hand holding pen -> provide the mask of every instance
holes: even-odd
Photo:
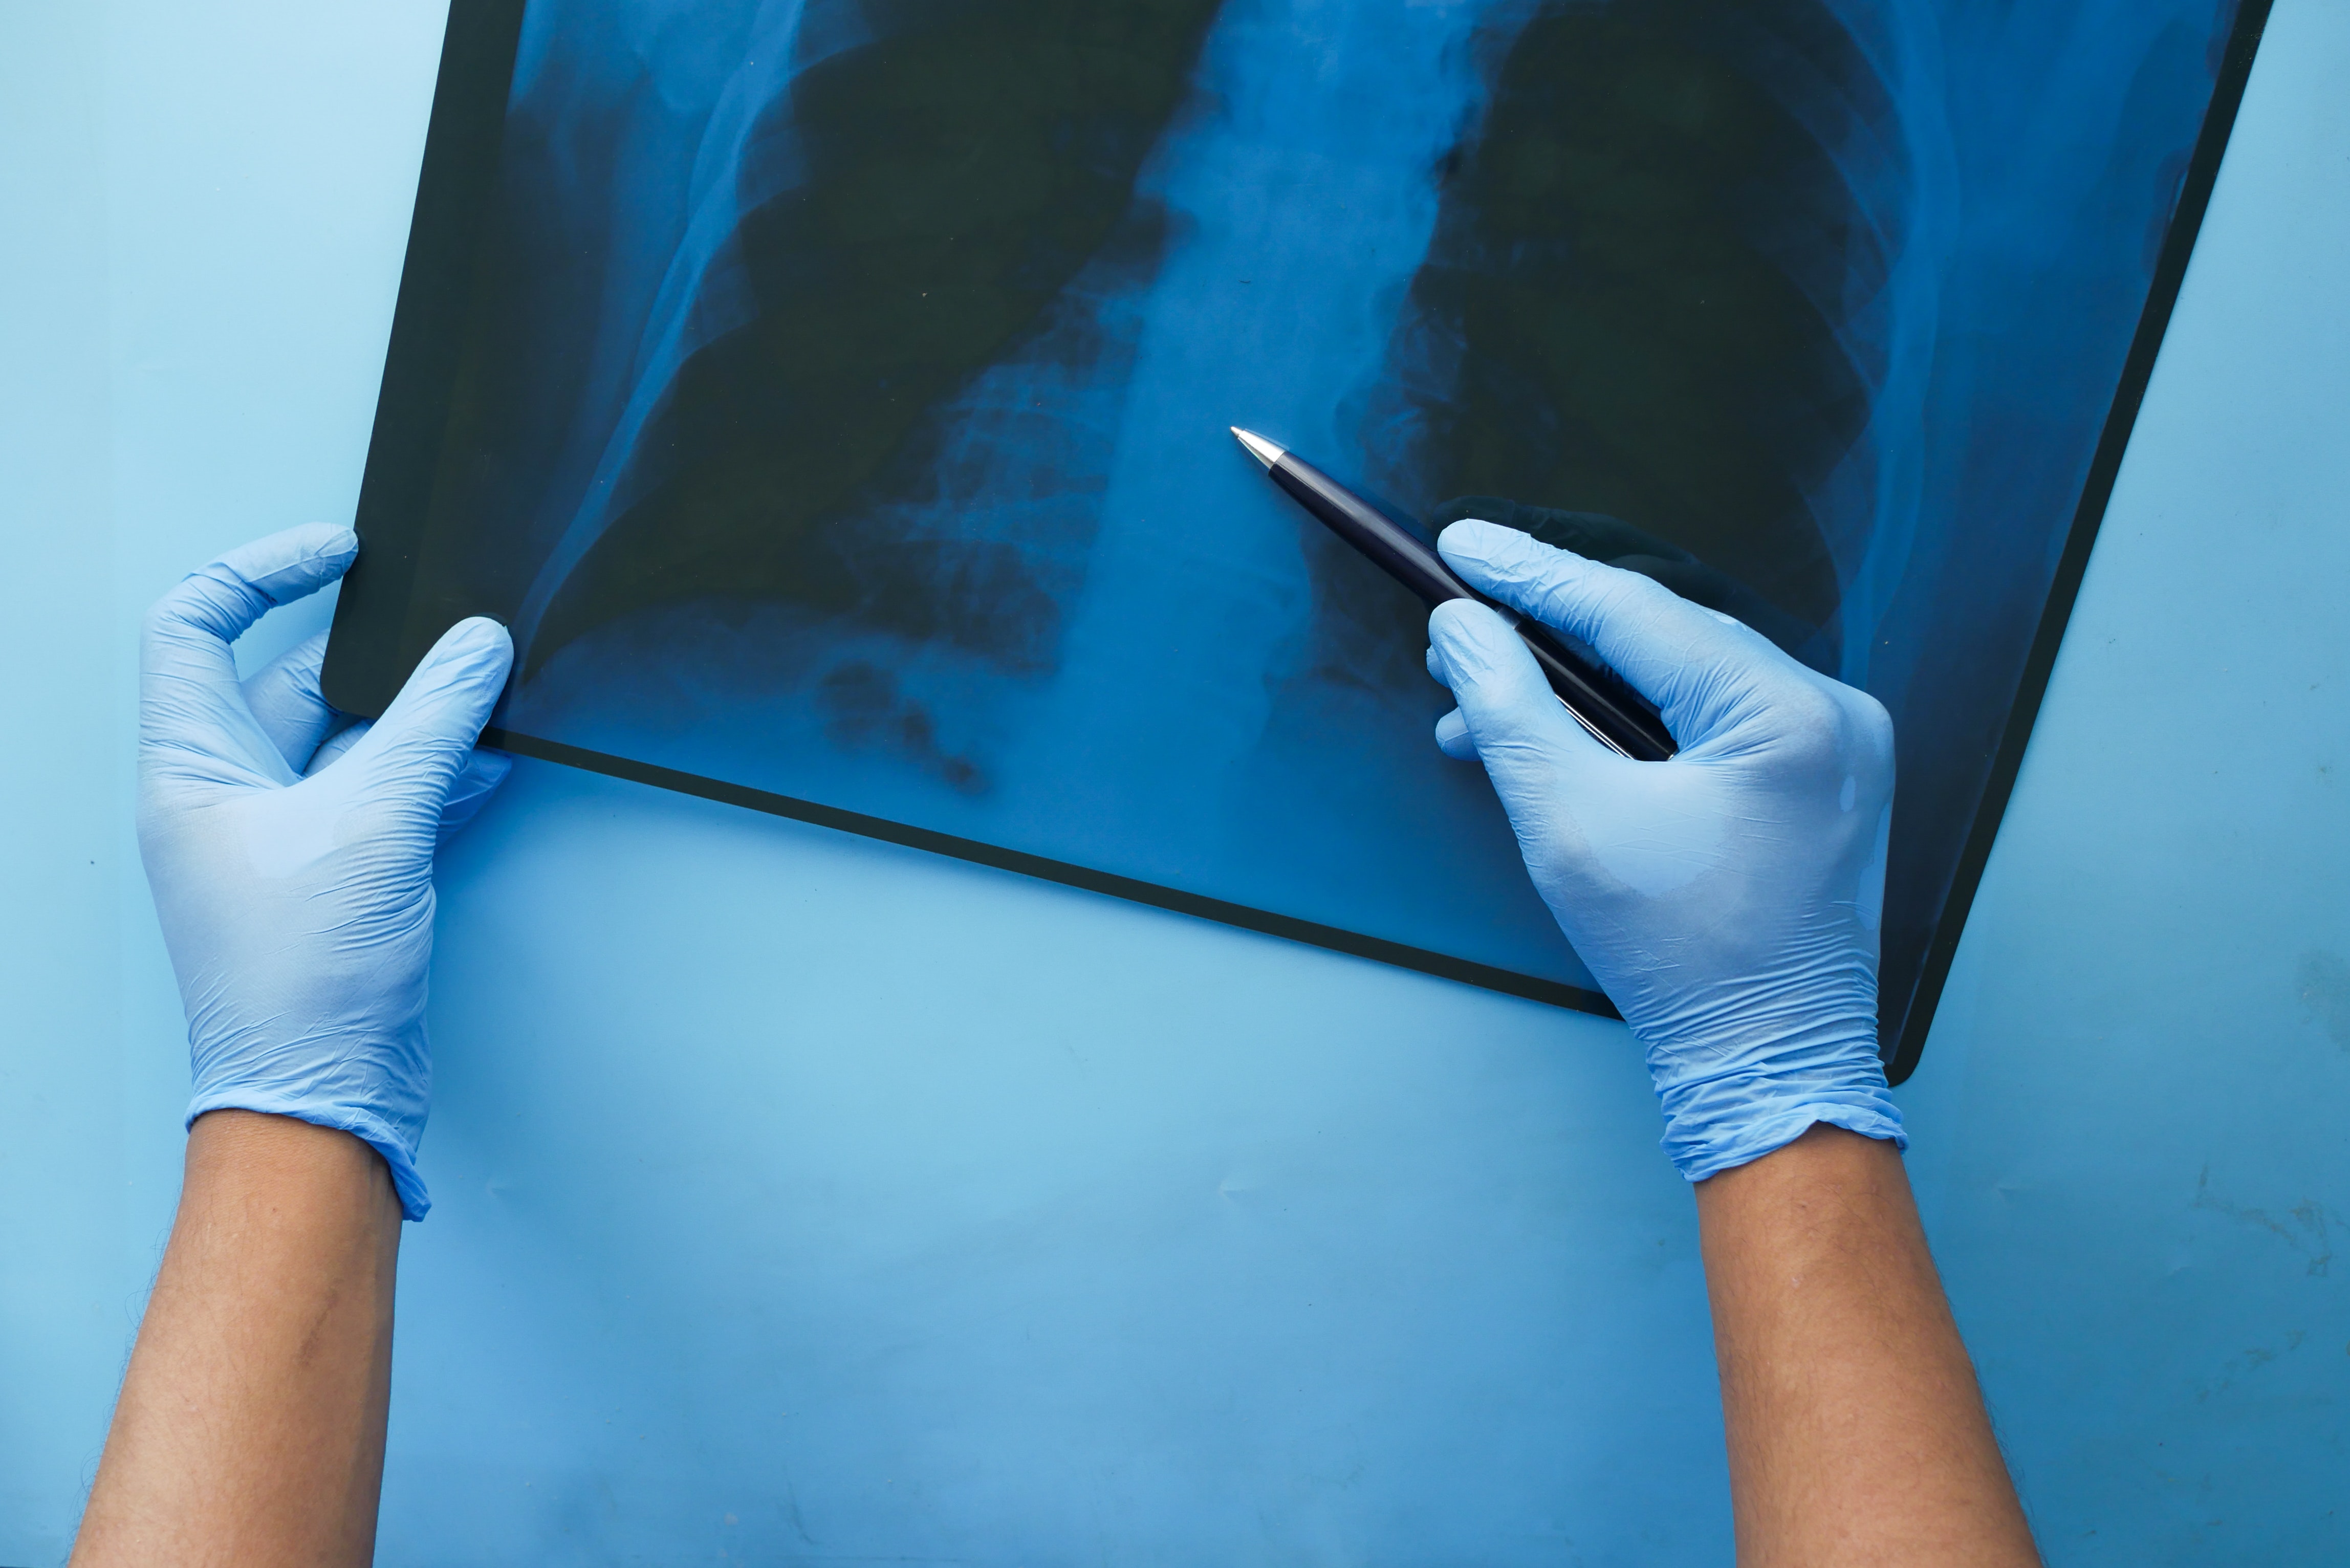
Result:
[[[1435,550],[1335,482],[1263,437],[1234,430],[1281,487],[1431,605],[1430,669],[1460,702],[1438,725],[1437,742],[1450,756],[1482,761],[1509,816],[1534,881],[1566,936],[1645,1046],[1668,1122],[1667,1148],[1691,1180],[1754,1159],[1823,1120],[1876,1138],[1901,1137],[1877,1057],[1876,980],[1893,765],[1889,719],[1874,699],[1811,670],[1733,618],[1685,600],[1646,576],[1588,560],[1492,523],[1464,519],[1447,527]]]
[[[1232,434],[1267,470],[1274,482],[1331,530],[1434,607],[1453,599],[1473,600],[1497,611],[1514,627],[1566,711],[1595,737],[1619,754],[1638,761],[1661,761],[1676,753],[1675,739],[1655,710],[1610,670],[1534,622],[1530,622],[1469,586],[1426,544],[1328,475],[1263,435],[1232,426]]]

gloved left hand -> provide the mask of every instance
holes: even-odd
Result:
[[[309,524],[242,546],[182,581],[150,610],[142,644],[139,814],[140,849],[188,1017],[195,1092],[186,1119],[225,1107],[286,1116],[357,1135],[387,1160],[406,1218],[421,1220],[430,1205],[415,1158],[429,1105],[430,1066],[423,1020],[434,909],[432,867],[435,845],[473,815],[511,763],[473,743],[504,685],[513,653],[505,628],[484,618],[460,622],[428,654],[380,722],[343,728],[317,690],[323,633],[241,683],[229,646],[269,609],[304,597],[340,576],[358,551],[350,530]]]

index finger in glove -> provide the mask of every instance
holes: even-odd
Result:
[[[270,609],[292,602],[340,577],[357,554],[357,537],[349,529],[313,524],[289,529],[232,550],[174,586],[151,607],[144,625],[141,653],[143,738],[211,753],[226,744],[239,748],[261,733],[244,701],[230,645]]]
[[[1733,697],[1749,691],[1764,696],[1802,670],[1766,639],[1732,619],[1683,599],[1647,576],[1595,563],[1496,524],[1474,520],[1454,523],[1439,539],[1440,551],[1471,587],[1582,641],[1660,710],[1669,729],[1687,745],[1701,740],[1710,722],[1720,722]]]
[[[293,771],[305,773],[325,740],[348,721],[327,702],[320,689],[320,674],[329,634],[322,630],[296,644],[244,681],[242,691],[248,710]]]

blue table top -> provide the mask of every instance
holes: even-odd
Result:
[[[1179,917],[530,763],[443,864],[430,1220],[407,1237],[382,1556],[452,1564],[702,1561],[1720,1563],[1730,1553],[1718,1409],[1690,1203],[1661,1156],[1644,1071],[1619,1026]],[[1920,1073],[1901,1092],[1930,1232],[2051,1563],[2343,1562],[2349,1312],[2350,1040],[2350,649],[2338,627],[2350,533],[2350,8],[2280,0],[2193,267]],[[360,7],[110,5],[14,8],[0,24],[0,541],[12,665],[0,797],[0,1563],[61,1561],[176,1188],[185,1077],[182,1021],[130,834],[135,621],[161,587],[220,547],[300,520],[348,516],[365,449],[443,13],[427,0]],[[263,655],[324,620],[318,605],[276,615],[253,639]]]

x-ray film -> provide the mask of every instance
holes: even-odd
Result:
[[[1479,514],[1659,578],[1883,700],[1896,719],[1900,772],[1883,929],[1884,1039],[1897,1079],[1911,1065],[2016,764],[2249,68],[2260,0],[455,0],[328,689],[338,707],[371,713],[453,619],[487,613],[513,628],[519,657],[490,739],[515,749],[956,854],[1578,1007],[1607,1008],[1534,894],[1482,772],[1436,751],[1421,606],[1294,509],[1225,432],[1260,429],[1422,528]]]

